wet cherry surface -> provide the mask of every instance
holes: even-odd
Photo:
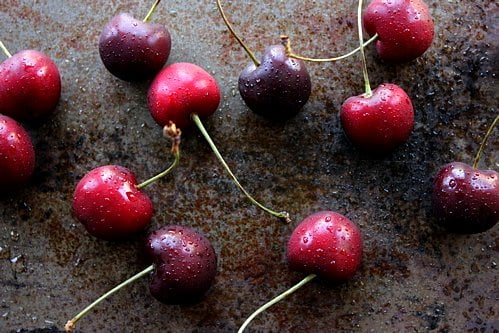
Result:
[[[366,50],[371,83],[392,82],[403,88],[413,101],[415,126],[407,142],[386,156],[374,157],[352,148],[342,130],[338,114],[343,101],[364,91],[359,56],[331,64],[306,64],[313,83],[310,98],[302,110],[283,124],[274,124],[253,113],[238,94],[238,76],[250,60],[225,28],[215,3],[187,0],[160,3],[151,21],[167,25],[173,39],[169,62],[192,62],[207,70],[219,83],[221,100],[218,110],[203,123],[245,188],[264,202],[289,211],[293,222],[286,225],[249,204],[227,176],[198,131],[183,131],[180,165],[167,177],[146,189],[156,211],[145,233],[173,223],[201,231],[212,243],[219,260],[216,280],[200,303],[179,306],[162,304],[149,294],[149,279],[142,279],[107,300],[78,326],[84,332],[234,332],[257,307],[303,278],[304,273],[290,270],[286,258],[286,244],[297,223],[315,211],[334,210],[356,223],[363,233],[364,261],[350,281],[340,284],[326,284],[317,279],[251,323],[251,331],[302,332],[304,327],[313,332],[476,332],[497,330],[497,282],[498,226],[474,235],[451,234],[438,224],[431,205],[432,181],[441,167],[451,161],[472,162],[481,140],[498,109],[495,85],[496,61],[490,48],[494,43],[495,1],[426,1],[435,23],[435,39],[430,47],[418,60],[391,66],[377,59],[374,44]],[[36,168],[28,186],[0,200],[0,332],[59,326],[113,286],[145,268],[148,262],[143,257],[143,238],[117,243],[93,238],[71,215],[71,199],[76,184],[90,170],[103,165],[121,165],[134,172],[138,181],[147,179],[171,163],[170,144],[150,114],[147,104],[148,81],[134,85],[111,76],[100,60],[97,43],[103,26],[119,12],[146,13],[151,3],[132,1],[0,1],[1,38],[11,51],[36,48],[51,57],[60,69],[63,90],[56,112],[47,122],[26,128],[37,150]],[[274,44],[281,34],[289,35],[295,54],[320,57],[338,55],[357,47],[356,2],[316,1],[259,2],[224,1],[224,8],[252,50],[259,56],[266,46]],[[479,169],[497,169],[497,130],[484,151]]]

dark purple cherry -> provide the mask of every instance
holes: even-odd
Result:
[[[153,77],[165,64],[168,59],[171,48],[171,37],[168,30],[162,25],[150,23],[136,19],[127,13],[121,13],[113,18],[104,28],[101,34],[99,42],[99,53],[102,61],[106,68],[115,76],[126,81],[139,81]]]
[[[189,303],[199,300],[212,285],[217,271],[217,257],[214,248],[206,237],[191,228],[180,226],[167,226],[152,232],[149,236],[146,243],[146,253],[151,257],[156,268],[150,284],[150,293],[158,300],[163,303],[170,304]]]
[[[259,115],[271,120],[278,121],[286,120],[297,114],[302,108],[308,100],[311,93],[311,79],[303,61],[291,58],[287,56],[284,45],[273,45],[267,47],[259,65],[252,63],[245,68],[240,75],[238,83],[239,90],[242,98],[249,108]]]
[[[432,202],[434,211],[439,220],[448,230],[453,232],[470,234],[483,232],[493,227],[499,220],[499,173],[492,170],[482,170],[476,169],[467,164],[459,162],[453,162],[443,166],[439,171],[436,176],[433,183]]]

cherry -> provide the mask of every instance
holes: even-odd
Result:
[[[209,289],[213,282],[216,274],[217,258],[213,246],[205,237],[192,229],[180,226],[167,226],[151,233],[147,240],[146,253],[152,258],[156,268],[150,284],[150,293],[162,303],[173,304],[186,303],[197,301]]]
[[[472,166],[461,162],[452,162],[441,167],[434,178],[432,189],[432,205],[434,213],[442,225],[448,230],[452,232],[467,234],[480,233],[489,230],[499,222],[499,173],[493,170],[479,170],[478,165],[481,154],[494,126],[498,122],[499,116],[496,117],[483,140]]]
[[[250,109],[257,114],[273,121],[281,121],[286,120],[294,116],[299,112],[309,99],[311,92],[311,81],[310,76],[303,61],[298,59],[289,57],[283,45],[274,45],[267,47],[260,62],[237,35],[228,21],[219,0],[217,0],[217,5],[224,21],[227,27],[247,53],[252,61],[241,73],[238,80],[238,86],[240,94],[243,100]]]
[[[267,208],[258,202],[244,189],[223,158],[202,123],[201,119],[212,115],[218,108],[220,101],[220,91],[216,80],[202,68],[192,63],[175,63],[167,66],[160,71],[151,83],[148,92],[148,105],[151,115],[156,122],[162,126],[166,123],[172,123],[182,129],[189,127],[194,122],[210,146],[216,156],[234,182],[248,199],[255,205],[270,214],[289,221],[289,214],[285,212],[276,212]]]
[[[109,21],[102,31],[99,42],[99,53],[102,61],[106,68],[115,76],[126,81],[139,81],[153,77],[165,64],[170,54],[171,48],[171,37],[169,32],[163,25],[159,24],[148,23],[149,18],[160,1],[156,0],[153,6],[143,21],[136,19],[131,15],[127,13],[120,13]]]
[[[414,112],[412,103],[409,97],[401,87],[391,83],[386,83],[379,85],[373,92],[370,87],[366,62],[364,54],[361,18],[362,1],[359,1],[358,12],[358,29],[365,87],[365,93],[357,96],[350,97],[342,104],[339,115],[341,124],[345,134],[350,141],[355,145],[367,151],[375,153],[388,153],[406,141],[409,137],[414,126]]]
[[[92,170],[81,179],[74,192],[72,207],[75,218],[83,224],[89,233],[96,237],[107,240],[115,240],[125,238],[142,230],[149,224],[153,214],[153,206],[149,197],[138,189],[135,175],[129,170],[123,167],[115,165],[105,165]]]
[[[138,279],[152,272],[152,278],[150,282],[150,294],[159,301],[166,304],[181,304],[199,301],[205,294],[214,282],[217,271],[217,255],[210,241],[203,235],[190,227],[173,225],[164,227],[150,233],[146,241],[145,251],[151,258],[153,264],[110,290],[88,306],[66,323],[65,328],[66,332],[72,332],[78,321],[103,300]]]
[[[363,16],[363,23],[366,30],[369,35],[378,34],[379,37],[376,43],[377,53],[381,59],[390,62],[407,62],[415,59],[424,53],[430,46],[432,42],[434,34],[434,25],[427,5],[422,0],[373,0],[367,7]]]
[[[150,85],[148,93],[148,104],[150,112],[155,121],[162,127],[172,121],[179,128],[183,130],[192,124],[192,114],[196,114],[202,117],[207,117],[213,114],[218,108],[220,101],[220,91],[217,82],[210,74],[200,67],[191,63],[175,63],[167,66],[158,73]]]
[[[338,213],[330,211],[322,211],[311,215],[304,219],[294,230],[289,240],[287,247],[287,257],[290,268],[297,271],[301,271],[307,273],[312,273],[331,281],[341,281],[350,279],[359,268],[362,258],[362,241],[361,232],[355,224],[344,216]]]
[[[10,190],[21,187],[27,183],[33,174],[35,166],[35,151],[30,137],[26,130],[15,120],[7,116],[0,114],[0,191]]]
[[[169,173],[179,162],[179,152],[180,132],[172,125],[164,128],[165,136],[172,137],[172,152],[175,158],[171,166],[161,173],[138,185],[135,175],[129,169],[116,165],[108,165],[99,167],[90,171],[78,183],[73,194],[72,209],[74,217],[83,224],[87,231],[93,236],[106,240],[119,240],[127,238],[146,228],[150,223],[154,210],[150,199],[141,189]]]
[[[409,97],[401,87],[391,83],[385,83],[380,85],[373,91],[371,95],[363,94],[348,98],[342,105],[340,111],[340,121],[345,134],[353,144],[367,151],[378,153],[384,153],[389,152],[408,140],[414,125],[414,112],[412,103]]]
[[[57,66],[49,57],[40,51],[32,50],[23,50],[13,55],[12,56],[1,41],[0,47],[9,58],[0,64],[0,112],[19,121],[37,121],[45,119],[54,113],[60,98],[61,92],[61,77]]]
[[[316,277],[335,282],[342,282],[352,278],[361,265],[363,250],[363,243],[360,229],[350,220],[344,216],[334,211],[321,211],[306,217],[294,230],[289,239],[287,247],[287,261],[291,269],[309,274],[294,286],[260,307],[245,321],[237,332],[242,333],[255,316],[293,293]]]

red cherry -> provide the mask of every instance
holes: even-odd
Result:
[[[489,230],[499,221],[499,173],[493,170],[478,170],[467,164],[459,162],[453,162],[443,166],[438,172],[433,182],[432,201],[434,212],[441,222],[449,231],[466,234],[483,232]]]
[[[348,98],[343,104],[340,111],[340,120],[344,131],[349,140],[355,145],[365,150],[377,153],[385,153],[391,151],[408,140],[414,125],[414,114],[412,102],[404,90],[395,84],[385,83],[373,90],[371,97],[364,94]]]
[[[188,63],[174,63],[162,69],[154,79],[148,91],[148,104],[151,115],[160,126],[164,126],[172,121],[179,129],[184,129],[192,123],[191,114],[198,114],[201,118],[211,116],[218,108],[220,101],[220,91],[216,81],[210,74],[200,67],[194,64]]]
[[[287,259],[291,269],[311,274],[315,274],[331,281],[340,281],[350,279],[358,269],[362,260],[363,245],[361,233],[359,229],[354,223],[344,216],[338,213],[331,211],[321,211],[313,214],[304,219],[294,230],[289,240],[287,248]]]
[[[35,50],[25,50],[15,54],[0,64],[0,107],[0,113],[7,115],[17,120],[35,121],[46,118],[54,112],[59,101],[61,93],[61,80],[58,68],[55,64],[47,55]]]
[[[84,176],[77,185],[73,195],[72,207],[75,218],[84,225],[88,232],[96,237],[107,240],[117,240],[129,237],[142,230],[150,223],[153,213],[153,206],[150,198],[136,187],[137,183],[135,176],[131,171],[123,167],[114,165],[108,165],[94,169]]]
[[[418,57],[426,51],[431,45],[434,35],[434,24],[426,4],[420,0],[373,0],[366,9],[363,16],[363,24],[368,34],[372,36],[378,33],[378,39],[376,43],[376,47],[379,57],[384,60],[391,62],[403,62],[410,61]]]
[[[4,115],[0,115],[0,188],[2,191],[17,188],[27,183],[33,173],[35,165],[35,151],[30,136],[22,126],[12,118]]]

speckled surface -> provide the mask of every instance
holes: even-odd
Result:
[[[310,101],[299,115],[282,125],[268,123],[246,109],[237,91],[237,76],[250,60],[224,26],[213,1],[162,1],[152,20],[167,25],[174,41],[169,62],[191,61],[209,70],[219,82],[224,97],[218,112],[204,122],[214,141],[247,190],[265,204],[290,213],[294,223],[287,225],[250,205],[228,178],[197,129],[184,132],[181,164],[172,174],[146,189],[157,208],[151,229],[167,224],[189,225],[203,232],[213,243],[219,256],[219,271],[215,284],[202,302],[189,306],[164,306],[150,296],[145,278],[105,301],[77,325],[82,332],[234,332],[254,309],[303,278],[302,274],[289,271],[285,261],[285,244],[295,224],[315,210],[336,210],[359,224],[365,236],[365,253],[362,268],[351,282],[332,286],[317,280],[256,318],[250,326],[249,332],[495,332],[499,331],[498,227],[477,235],[448,235],[436,226],[429,207],[430,183],[439,166],[454,160],[471,163],[484,133],[498,111],[498,4],[493,1],[427,1],[436,24],[435,43],[422,57],[411,63],[393,66],[379,62],[371,46],[366,52],[372,86],[386,81],[400,84],[412,98],[417,125],[409,141],[394,153],[379,159],[353,149],[342,134],[337,114],[342,101],[363,91],[360,60],[357,56],[332,64],[308,64],[313,86]],[[95,240],[70,215],[71,194],[77,182],[89,169],[106,164],[120,164],[133,170],[140,181],[148,178],[170,164],[169,145],[148,113],[145,98],[148,84],[128,84],[111,76],[99,60],[97,43],[101,28],[116,13],[124,10],[143,18],[151,5],[133,1],[97,1],[1,0],[0,5],[0,38],[12,53],[33,47],[51,56],[61,69],[63,92],[56,116],[39,126],[27,126],[37,148],[37,168],[29,187],[0,198],[0,332],[12,332],[63,326],[68,319],[108,289],[144,268],[140,239],[118,244]],[[284,33],[289,35],[296,54],[321,57],[337,55],[356,47],[356,2],[312,1],[224,1],[227,14],[253,51],[258,53]],[[499,169],[497,130],[480,161],[481,168]]]

